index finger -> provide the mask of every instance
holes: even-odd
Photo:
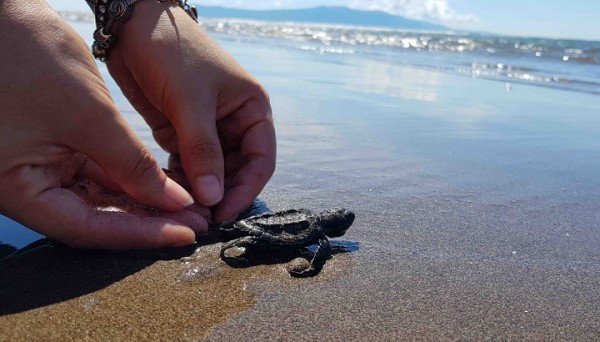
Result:
[[[232,221],[243,211],[249,207],[254,199],[258,196],[273,174],[276,166],[276,142],[274,125],[269,111],[268,115],[264,115],[257,121],[251,124],[242,134],[238,151],[230,152],[231,158],[226,157],[226,164],[234,163],[239,165],[226,165],[226,176],[228,183],[223,199],[216,209],[214,216],[215,222],[227,222]]]
[[[24,213],[26,217],[20,222],[39,232],[73,247],[83,248],[106,249],[150,249],[164,247],[178,247],[194,244],[196,235],[192,229],[174,220],[158,217],[140,217],[132,214],[121,212],[102,211],[91,207],[83,200],[70,191],[56,187],[42,191],[28,206],[27,211],[36,215]]]

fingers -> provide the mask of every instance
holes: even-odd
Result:
[[[276,164],[276,143],[275,132],[268,103],[263,99],[258,98],[250,101],[236,112],[222,124],[223,135],[239,137],[238,147],[228,151],[226,159],[227,189],[223,200],[218,206],[214,216],[214,221],[219,223],[233,221],[237,215],[247,208],[260,193],[274,172]]]
[[[74,247],[87,248],[120,249],[149,249],[163,247],[174,247],[193,244],[197,233],[201,234],[207,231],[208,225],[197,209],[174,212],[166,212],[142,206],[125,195],[108,192],[93,182],[81,180],[72,184],[69,189],[61,188],[64,173],[74,174],[80,165],[77,157],[73,157],[74,162],[65,161],[56,166],[27,166],[3,173],[2,177],[6,182],[0,193],[0,203],[5,204],[4,213],[36,231]],[[95,209],[98,207],[110,207],[109,211]]]
[[[224,159],[215,121],[215,113],[209,109],[215,105],[205,104],[200,98],[195,104],[196,110],[190,109],[184,109],[174,115],[174,123],[179,139],[181,156],[183,167],[194,191],[195,196],[198,202],[207,206],[214,206],[222,200],[224,191]],[[205,113],[197,113],[202,109]]]
[[[166,176],[150,153],[142,143],[134,134],[114,107],[109,97],[101,101],[95,102],[96,107],[82,117],[86,122],[77,121],[72,124],[74,127],[68,143],[71,148],[84,154],[94,161],[123,190],[141,202],[150,206],[173,211],[180,210],[194,203],[193,197],[180,186]],[[84,135],[79,131],[81,127],[95,127]]]
[[[219,203],[214,219],[218,223],[232,220],[250,205],[262,190],[274,172],[276,156],[276,144],[275,133],[268,96],[262,87],[253,81],[237,80],[227,90],[220,93],[226,98],[219,98],[219,107],[208,99],[210,94],[201,96],[188,94],[194,101],[186,101],[181,110],[173,112],[172,118],[180,143],[179,149],[181,154],[183,167],[192,184],[197,200],[204,205],[211,206]]]
[[[274,172],[276,156],[276,145],[275,132],[268,97],[262,88],[252,83],[243,83],[247,85],[232,102],[239,101],[238,107],[219,109],[218,129],[209,108],[215,108],[210,101],[202,101],[202,96],[196,96],[196,101],[187,101],[195,108],[201,108],[203,112],[185,109],[174,115],[173,119],[180,141],[180,149],[183,167],[192,184],[197,200],[201,203],[208,206],[218,205],[214,218],[215,222],[220,223],[233,220],[240,213],[247,208],[260,193]]]
[[[128,213],[118,212],[102,211],[91,208],[84,201],[68,190],[57,188],[51,188],[40,193],[26,208],[31,214],[24,218],[23,223],[39,232],[73,247],[83,248],[110,249],[150,249],[164,247],[179,247],[193,244],[195,240],[195,234],[193,230],[175,220],[155,217],[139,217]]]
[[[125,212],[142,217],[158,217],[172,219],[185,225],[193,229],[196,233],[201,234],[205,233],[208,228],[208,224],[207,220],[211,220],[211,213],[208,208],[195,204],[188,207],[184,210],[174,212],[161,210],[151,207],[146,206],[128,196],[119,190],[111,191],[107,189],[101,184],[89,179],[79,178],[68,183],[67,189],[71,191],[81,198],[89,205],[96,208],[104,208],[101,210],[120,211]]]

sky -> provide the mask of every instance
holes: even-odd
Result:
[[[423,20],[444,25],[455,29],[513,35],[558,38],[570,38],[600,41],[600,0],[229,0],[204,0],[191,2],[209,5],[253,9],[305,8],[319,6],[345,6],[357,9],[378,10],[414,19]],[[47,0],[49,4],[59,10],[88,10],[84,0]]]

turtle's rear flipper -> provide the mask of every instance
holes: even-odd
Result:
[[[227,263],[233,265],[242,263],[247,262],[246,255],[246,249],[256,244],[256,237],[247,236],[236,239],[230,241],[223,244],[221,248],[220,255],[221,259]],[[234,248],[241,248],[245,250],[241,254],[237,254],[227,253],[228,250]]]
[[[316,251],[311,261],[309,266],[304,268],[293,268],[288,271],[292,277],[311,277],[315,276],[320,273],[326,261],[331,255],[331,247],[328,239],[326,237],[319,239],[319,246]]]

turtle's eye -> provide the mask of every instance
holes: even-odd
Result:
[[[355,218],[355,214],[353,212],[346,210],[344,210],[343,215],[342,213],[341,220],[344,222],[340,224],[346,228],[343,230],[347,230],[353,223]]]

